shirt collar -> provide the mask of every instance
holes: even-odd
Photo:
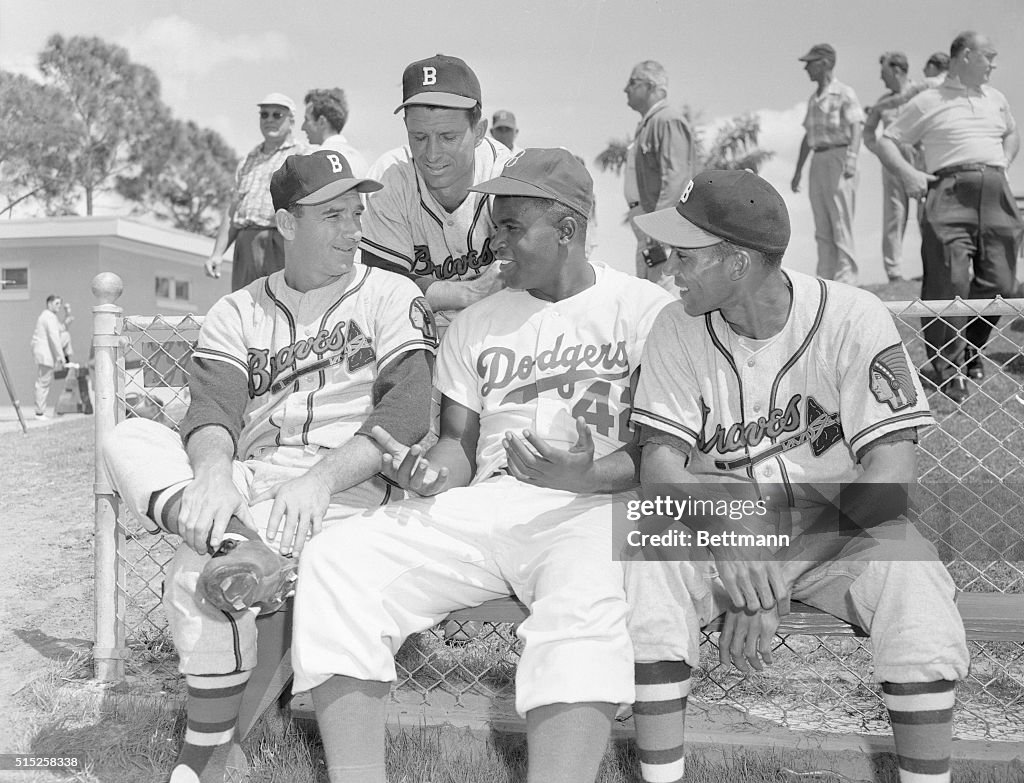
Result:
[[[641,124],[654,114],[654,113],[667,105],[667,98],[663,98],[658,101],[649,108],[642,118]]]
[[[948,74],[941,87],[963,93],[985,95],[985,85],[975,88],[969,88],[963,85],[959,77]]]

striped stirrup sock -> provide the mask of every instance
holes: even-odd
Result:
[[[683,780],[685,767],[684,750],[685,711],[690,690],[690,666],[682,661],[664,661],[652,663],[635,663],[636,700],[633,709],[637,745],[639,752],[642,778],[645,783],[676,783]]]
[[[882,683],[883,699],[888,710],[893,731],[899,766],[900,783],[949,783],[955,681],[940,681],[920,683]]]
[[[184,742],[171,774],[170,783],[206,783],[210,781],[222,782],[224,769],[213,769],[209,762],[219,749],[223,749],[232,742],[243,693],[251,673],[246,671],[224,675],[186,675],[187,693],[187,726]],[[223,760],[226,754],[220,753],[217,757]]]

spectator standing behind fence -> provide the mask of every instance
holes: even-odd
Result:
[[[509,149],[513,156],[524,150],[516,142],[519,131],[514,113],[507,110],[499,110],[492,116],[491,131],[491,136]]]
[[[901,264],[903,240],[907,222],[909,200],[901,178],[883,165],[882,170],[883,209],[882,250],[884,268],[890,283],[904,280]],[[880,77],[888,90],[878,101],[903,95],[916,86],[908,77],[909,67],[906,55],[901,52],[887,52],[880,56]],[[881,109],[877,103],[868,110],[863,133],[864,143],[867,148],[877,155],[877,137],[879,123],[884,131],[899,111],[895,108]],[[911,145],[900,145],[901,153],[907,161],[913,163],[915,159],[915,151]]]
[[[924,300],[979,299],[1014,295],[1016,262],[1024,226],[1005,173],[1020,147],[1019,132],[1005,96],[989,84],[997,52],[987,36],[974,32],[963,32],[951,44],[949,74],[941,86],[921,92],[908,103],[885,132],[878,145],[881,161],[901,177],[909,196],[926,199],[921,223]],[[998,316],[922,319],[926,346],[933,370],[930,380],[954,402],[962,402],[969,394],[967,378],[982,381],[985,372],[979,354],[987,341]],[[920,145],[926,171],[917,170],[900,155],[899,144]]]
[[[213,251],[206,263],[206,272],[210,277],[219,278],[223,253],[234,243],[231,291],[237,291],[259,278],[280,270],[284,265],[284,246],[282,237],[275,224],[275,213],[269,187],[272,176],[290,154],[306,154],[310,150],[305,142],[295,139],[293,134],[295,103],[282,93],[270,93],[258,103],[259,128],[264,140],[249,152],[236,171],[235,192],[231,203],[223,215]]]
[[[355,177],[366,177],[368,166],[364,157],[347,139],[342,132],[348,120],[349,113],[345,92],[339,88],[332,89],[315,89],[308,92],[305,97],[305,113],[302,128],[310,144],[342,153],[349,162]]]
[[[955,586],[933,547],[907,519],[907,490],[917,477],[917,428],[934,424],[919,381],[890,314],[877,297],[865,291],[782,269],[782,259],[790,238],[789,215],[781,195],[764,180],[744,170],[700,173],[679,206],[637,219],[639,227],[676,249],[669,263],[682,291],[682,305],[662,309],[646,342],[632,418],[641,428],[641,483],[645,497],[667,493],[683,504],[691,497],[762,503],[766,512],[723,516],[694,514],[678,530],[724,536],[725,545],[657,551],[656,562],[628,561],[626,581],[637,670],[636,729],[645,782],[669,783],[683,780],[683,724],[692,668],[698,659],[700,627],[725,611],[719,659],[747,673],[772,663],[773,637],[792,597],[870,631],[876,679],[889,712],[902,783],[948,783],[955,683],[968,673],[965,631],[954,602]],[[729,535],[782,533],[792,538],[780,546],[729,545]]]
[[[52,294],[47,297],[45,307],[37,319],[30,345],[37,365],[37,374],[34,390],[35,416],[41,420],[47,418],[46,411],[50,387],[54,377],[54,372],[63,368],[67,361],[62,338],[62,326],[58,313],[62,311],[62,297]]]
[[[191,401],[179,433],[147,419],[130,419],[116,426],[103,452],[105,468],[127,508],[149,531],[174,533],[182,537],[166,576],[163,603],[188,689],[186,736],[171,776],[171,783],[244,779],[246,764],[234,735],[239,712],[261,693],[245,688],[256,665],[285,649],[290,617],[279,613],[296,561],[305,541],[343,518],[386,503],[396,490],[380,477],[381,453],[368,433],[375,424],[396,429],[396,439],[409,445],[421,439],[428,429],[431,362],[437,339],[431,314],[415,285],[402,277],[354,263],[363,206],[359,194],[379,189],[379,183],[354,177],[342,154],[324,150],[305,156],[290,156],[271,180],[272,197],[285,245],[286,269],[219,299],[206,315],[193,356],[189,381]]]
[[[641,116],[632,144],[632,163],[636,184],[636,200],[632,200],[627,196],[630,221],[638,215],[652,212],[678,202],[685,186],[695,172],[695,147],[692,132],[684,117],[668,104],[668,74],[658,61],[648,60],[635,65],[624,89],[628,106]],[[663,265],[668,256],[668,250],[644,235],[637,234],[636,277],[652,280],[668,289],[672,288],[671,278],[664,275]],[[630,177],[630,168],[627,164],[625,176]],[[627,184],[627,194],[633,192]]]
[[[814,220],[818,255],[817,276],[857,286],[858,276],[853,234],[858,158],[864,120],[864,115],[854,90],[836,79],[833,73],[836,63],[836,50],[828,43],[815,45],[800,58],[811,81],[816,82],[817,88],[809,99],[804,121],[805,135],[801,144],[791,188],[794,193],[799,192],[803,167],[809,154],[813,152],[809,174],[808,189]]]

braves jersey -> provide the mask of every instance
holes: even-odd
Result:
[[[222,362],[246,376],[249,395],[237,451],[240,460],[259,455],[267,448],[293,445],[316,455],[317,447],[336,448],[354,435],[373,408],[372,388],[378,373],[396,357],[411,350],[436,350],[437,335],[430,311],[417,286],[399,275],[355,264],[353,274],[325,287],[301,293],[287,286],[282,270],[218,300],[206,316],[193,356],[212,362]]]
[[[679,437],[691,447],[690,470],[695,475],[737,471],[762,482],[784,484],[791,503],[798,483],[847,483],[861,473],[856,454],[873,441],[894,431],[934,424],[919,380],[889,312],[875,296],[857,288],[787,271],[793,294],[790,314],[782,332],[766,340],[747,339],[735,333],[717,311],[696,319],[686,314],[681,304],[665,309],[654,325],[644,356],[633,421]]]
[[[387,168],[380,177],[384,188],[370,197],[362,221],[362,238],[360,247],[408,271],[414,276],[445,280],[468,280],[479,276],[495,259],[489,243],[496,230],[491,218],[489,197],[485,194],[471,192],[457,209],[450,213],[441,206],[428,190],[413,162],[399,161]],[[486,138],[476,147],[473,185],[498,177],[510,155],[508,149],[492,139]],[[439,314],[439,322],[445,324],[454,314]]]
[[[505,289],[463,310],[446,331],[438,357],[435,384],[441,393],[479,414],[480,425],[474,482],[487,478],[506,464],[502,440],[506,431],[519,432],[527,427],[556,448],[569,449],[577,440],[575,419],[582,415],[591,427],[597,459],[610,453],[632,440],[629,419],[632,400],[630,378],[640,363],[643,347],[657,313],[673,299],[657,285],[624,274],[594,262],[596,283],[572,297],[556,302],[544,301],[522,290]]]

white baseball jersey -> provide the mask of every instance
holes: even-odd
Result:
[[[782,331],[768,340],[745,339],[734,332],[717,311],[700,318],[689,317],[681,304],[665,309],[653,327],[644,356],[633,421],[676,436],[691,446],[690,471],[696,475],[738,470],[760,482],[785,484],[791,503],[798,483],[847,483],[862,472],[855,456],[863,447],[888,433],[934,423],[918,378],[889,312],[876,296],[857,288],[786,270],[794,292],[790,315]]]
[[[362,222],[361,248],[420,277],[431,277],[437,280],[468,280],[479,276],[495,259],[489,244],[496,230],[491,217],[490,198],[485,194],[471,192],[455,212],[448,212],[436,200],[427,188],[414,162],[395,162],[382,173],[381,179],[384,189],[370,196]],[[498,177],[510,155],[507,147],[486,137],[475,149],[473,185]],[[440,325],[446,324],[454,313],[438,313]]]
[[[506,464],[502,439],[506,430],[517,433],[527,427],[556,448],[569,449],[577,440],[575,419],[582,415],[590,425],[595,445],[595,459],[605,456],[632,440],[629,422],[632,397],[629,379],[640,363],[642,350],[657,313],[673,300],[662,288],[594,262],[596,284],[572,297],[555,303],[542,300],[522,290],[503,290],[461,311],[444,336],[437,363],[435,383],[440,392],[481,416],[474,482],[487,478]]]
[[[264,449],[285,446],[300,447],[315,455],[318,447],[336,448],[354,435],[372,409],[372,386],[380,370],[402,353],[422,349],[434,352],[438,335],[418,286],[401,276],[356,264],[354,274],[326,287],[300,293],[286,285],[283,272],[277,272],[219,300],[206,315],[194,356],[210,361],[223,362],[247,376],[249,393],[238,451],[240,460],[259,455]]]

